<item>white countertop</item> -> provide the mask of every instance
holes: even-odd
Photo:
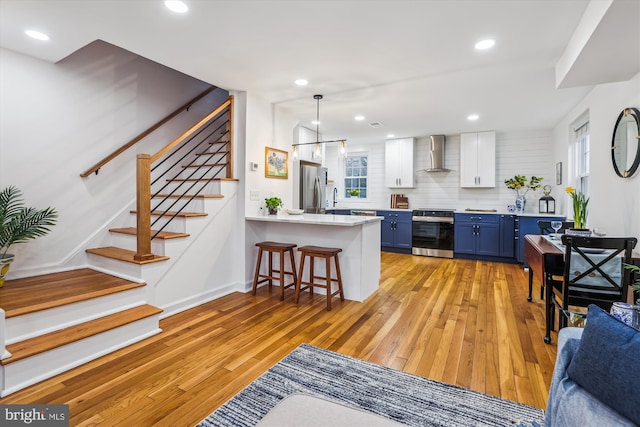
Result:
[[[319,225],[344,226],[354,226],[372,222],[377,222],[382,221],[383,217],[379,216],[362,216],[340,215],[311,214],[307,213],[299,215],[290,215],[286,213],[279,213],[278,215],[260,216],[246,216],[245,219],[249,221],[277,222],[282,223],[310,224]]]

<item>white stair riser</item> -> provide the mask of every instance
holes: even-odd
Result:
[[[169,222],[170,217],[164,216],[163,217],[151,216],[152,229],[159,230],[163,227],[162,231],[183,233],[186,232],[188,219],[183,217],[176,217]],[[135,216],[133,220],[135,225]],[[157,220],[157,222],[153,223]]]
[[[212,181],[207,183],[197,182],[195,184],[188,193],[194,194],[198,192],[201,194],[220,194],[220,181]],[[170,182],[167,187],[162,190],[162,194],[167,194],[176,190],[180,195],[189,189],[194,182],[189,182],[177,181],[175,182]],[[152,189],[152,194],[160,191],[161,186],[155,187],[155,185]],[[200,191],[203,186],[204,184],[204,188]]]
[[[184,179],[195,178],[201,178],[205,177],[212,178],[210,177],[219,178],[227,176],[224,171],[218,172],[225,168],[225,165],[219,165],[217,166],[204,166],[200,168],[185,168],[180,175],[180,178]],[[207,164],[212,164],[211,162]]]
[[[146,291],[143,286],[136,288],[62,306],[13,317],[6,319],[6,334],[7,344],[11,344],[71,326],[85,322],[143,304],[146,297]]]
[[[146,301],[153,304],[150,294],[152,291],[153,287],[166,271],[173,265],[174,259],[170,259],[165,261],[142,264],[133,263],[93,254],[87,252],[87,259],[90,267],[94,267],[102,271],[123,277],[123,276],[132,279],[144,280],[147,285],[145,288],[147,293]],[[177,239],[184,241],[187,239]]]
[[[135,251],[137,248],[137,237],[134,235],[112,232],[110,238],[110,246],[114,246],[116,247]],[[156,255],[165,255],[165,241],[157,239],[152,239],[151,252]]]
[[[94,266],[104,271],[112,271],[124,276],[142,280],[142,266],[138,264],[121,261],[114,259],[94,254],[87,253],[87,260],[90,267]]]
[[[222,164],[226,162],[227,156],[223,153],[219,153],[213,156],[198,156],[191,164],[185,163],[182,165],[184,169],[188,169],[186,166],[198,166],[207,164],[209,165],[219,163],[223,166]]]
[[[160,198],[154,198],[151,202],[151,207],[152,211],[158,211],[162,212],[167,211],[175,212],[179,211],[188,212],[204,212],[204,202],[202,198],[195,198],[191,200],[187,197],[179,199],[173,198],[162,199]]]
[[[4,386],[2,392],[2,397],[36,383],[49,378],[119,349],[125,347],[161,332],[158,327],[159,321],[159,315],[154,315],[122,326],[31,357],[2,366],[2,382]]]

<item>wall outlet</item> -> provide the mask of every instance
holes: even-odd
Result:
[[[257,171],[258,169],[258,163],[252,162],[250,162],[250,169],[253,171]]]
[[[259,201],[260,197],[260,194],[258,190],[251,190],[250,193],[250,200],[253,201]]]

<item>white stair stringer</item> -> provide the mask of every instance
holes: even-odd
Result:
[[[0,397],[4,397],[12,393],[83,364],[152,336],[161,332],[159,328],[159,313],[98,334],[10,363],[2,366],[1,377],[2,390]]]

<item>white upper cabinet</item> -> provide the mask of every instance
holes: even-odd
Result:
[[[460,143],[460,187],[485,188],[494,188],[496,184],[495,163],[496,156],[495,149],[495,131],[485,131],[487,132],[467,133],[461,134]]]
[[[310,144],[308,145],[301,145],[297,146],[298,152],[298,159],[320,163],[322,162],[322,151],[319,156],[315,154],[316,144]],[[294,143],[301,144],[316,142],[317,140],[315,131],[301,126],[299,126],[294,129]],[[320,149],[324,150],[323,144]]]
[[[414,138],[403,138],[401,139],[387,140],[385,144],[385,186],[392,188],[409,188],[414,187]]]

